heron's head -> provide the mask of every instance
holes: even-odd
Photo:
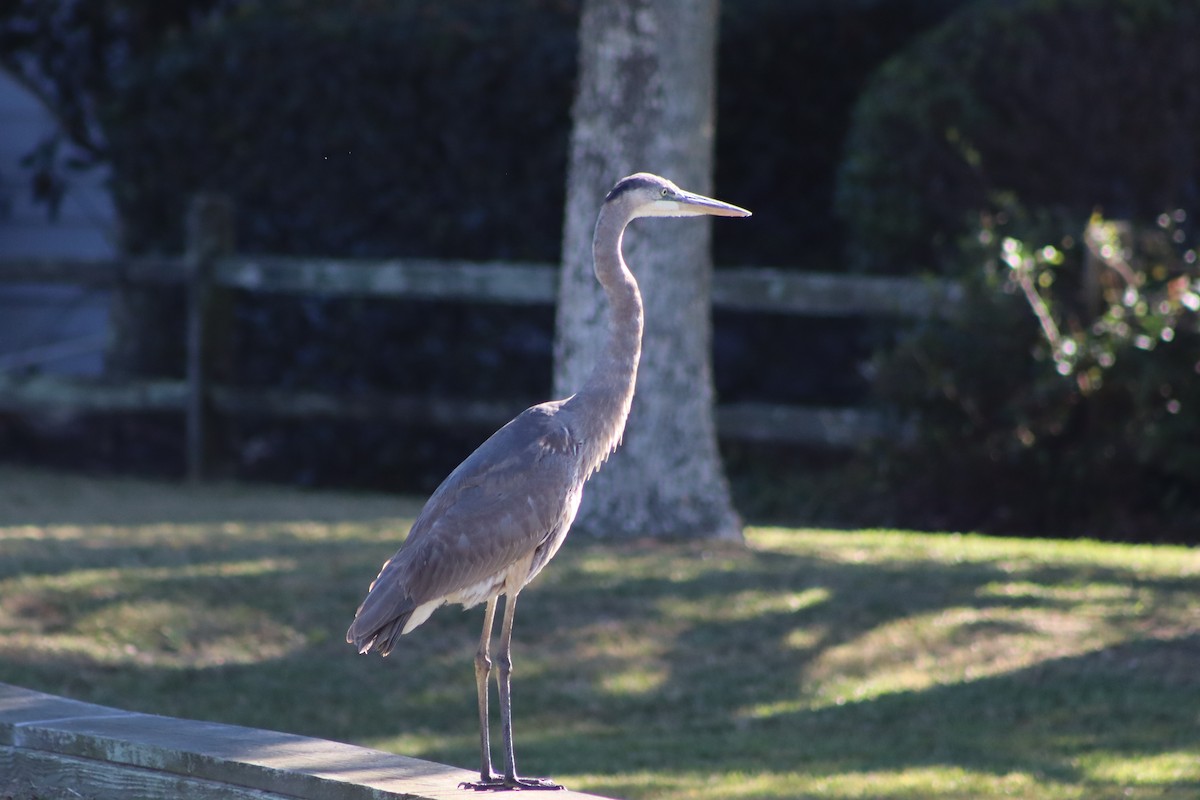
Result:
[[[646,217],[681,217],[707,215],[733,217],[749,217],[751,212],[737,206],[683,190],[667,179],[648,173],[638,173],[622,179],[614,186],[605,199],[605,205],[621,204],[628,210],[629,218]]]

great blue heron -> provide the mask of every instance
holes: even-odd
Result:
[[[386,657],[400,636],[411,632],[444,603],[458,603],[468,608],[486,600],[483,629],[475,659],[481,750],[480,782],[463,784],[472,789],[561,789],[548,779],[518,777],[515,765],[510,701],[511,639],[517,595],[559,550],[575,517],[585,482],[619,445],[633,398],[642,337],[643,305],[637,282],[623,259],[621,247],[624,230],[635,217],[708,215],[742,217],[750,211],[680,189],[670,181],[644,172],[621,179],[608,194],[599,213],[593,241],[594,269],[612,310],[607,344],[581,390],[570,397],[530,407],[491,436],[447,477],[427,501],[398,552],[382,566],[345,637],[364,654],[375,648]],[[498,685],[504,752],[504,775],[493,773],[489,739],[488,682],[492,664],[489,651],[498,596],[506,596],[498,654]]]

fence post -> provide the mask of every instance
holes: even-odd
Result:
[[[186,376],[187,386],[185,447],[188,479],[196,482],[210,476],[216,448],[215,422],[208,393],[214,377],[229,349],[223,346],[229,334],[228,323],[229,293],[220,291],[214,282],[215,264],[233,250],[232,206],[227,197],[213,194],[201,194],[192,198],[187,214],[185,259],[188,271],[186,346]]]

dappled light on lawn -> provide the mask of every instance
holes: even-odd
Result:
[[[291,626],[278,624],[268,613],[254,605],[190,591],[202,583],[261,579],[274,580],[297,567],[294,559],[268,559],[152,567],[135,566],[73,570],[42,576],[20,575],[0,580],[0,653],[20,653],[19,658],[59,658],[83,660],[106,666],[131,665],[169,667],[198,667],[262,662],[294,652],[304,646],[304,636]]]
[[[1192,750],[1176,750],[1152,755],[1105,752],[1094,753],[1080,758],[1081,767],[1095,780],[1149,787],[1176,782],[1190,782],[1200,788],[1200,759],[1196,751]]]
[[[553,774],[574,789],[632,800],[772,799],[995,800],[1014,797],[1048,800],[1193,800],[1200,795],[1200,623],[1200,550],[908,532],[750,528],[748,545],[567,542],[554,565],[523,593],[513,694],[521,723],[516,733],[528,768]],[[480,614],[446,608],[385,661],[371,664],[346,651],[341,635],[372,572],[408,528],[413,499],[118,481],[107,500],[104,481],[46,474],[47,500],[38,508],[37,476],[21,478],[19,504],[0,482],[0,681],[128,709],[287,731],[355,743],[467,768],[478,760],[471,661],[478,637]]]
[[[712,598],[709,602],[697,602],[690,600],[669,599],[659,603],[659,610],[669,617],[696,622],[707,621],[736,622],[740,620],[749,620],[767,613],[794,613],[827,601],[830,593],[825,589],[817,587],[797,592],[748,590]]]
[[[1013,672],[1050,659],[1083,655],[1120,641],[1122,637],[1103,620],[1080,620],[1070,610],[1004,609],[984,609],[965,607],[912,616],[877,628],[849,642],[828,649],[815,660],[807,675],[810,685],[818,687],[808,707],[864,700],[892,692],[917,691],[941,684],[950,684]]]

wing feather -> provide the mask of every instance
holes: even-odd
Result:
[[[584,478],[579,456],[580,447],[565,424],[557,418],[558,402],[531,407],[494,434],[452,472],[427,501],[400,550],[381,569],[346,636],[361,649],[387,628],[395,635],[417,606],[449,596],[492,579],[499,581],[520,560],[529,558],[534,565],[530,577],[545,563],[573,520]],[[538,547],[556,539],[551,552],[537,559]]]

